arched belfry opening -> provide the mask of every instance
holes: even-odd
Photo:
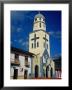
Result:
[[[50,75],[52,79],[53,76],[53,68],[51,66]]]
[[[39,69],[38,65],[35,65],[35,78],[38,78],[39,73]]]
[[[48,78],[48,76],[49,66],[47,66],[46,69],[46,78]]]

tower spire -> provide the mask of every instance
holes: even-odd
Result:
[[[39,13],[40,15],[40,11],[38,11]]]

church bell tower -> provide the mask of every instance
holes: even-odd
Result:
[[[41,57],[42,56],[45,49],[47,49],[49,55],[50,57],[50,50],[49,39],[49,35],[46,31],[46,27],[45,18],[40,12],[36,15],[35,15],[34,19],[33,28],[33,33],[32,31],[29,35],[29,52],[31,52],[37,55],[38,53]]]
[[[50,77],[50,70],[53,71],[50,69],[52,66],[54,72],[54,63],[49,59],[50,55],[50,46],[49,33],[46,32],[46,27],[45,18],[41,13],[37,13],[39,14],[35,15],[34,19],[33,28],[33,33],[32,31],[29,35],[29,52],[34,53],[35,54],[33,59],[32,60],[32,77],[35,78],[42,78],[43,77],[45,78],[48,77],[46,78]]]

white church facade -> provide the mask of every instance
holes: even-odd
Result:
[[[36,78],[48,78],[46,79],[50,78],[54,78],[55,76],[55,64],[53,60],[51,59],[50,54],[50,38],[49,33],[46,32],[46,28],[45,17],[40,13],[38,14],[34,17],[33,30],[29,35],[29,52],[26,52],[28,53],[18,50],[10,50],[14,52],[11,52],[11,73],[10,75],[12,75],[9,77],[14,78],[20,78],[24,79],[29,78],[33,79]],[[15,59],[16,61],[17,59],[17,63],[15,63]],[[19,56],[18,57],[16,56],[15,55],[15,54]],[[24,65],[26,64],[30,66],[28,66]],[[14,65],[12,65],[13,64],[14,62]],[[13,60],[13,63],[12,62]]]

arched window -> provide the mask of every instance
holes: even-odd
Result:
[[[39,25],[41,28],[41,21]]]
[[[37,78],[39,74],[38,71],[39,73],[39,68],[37,64],[35,67],[35,78]]]
[[[47,50],[48,48],[48,43],[47,45]]]
[[[40,20],[41,22],[41,18],[39,18]]]
[[[53,76],[53,68],[51,66],[51,70],[50,73],[52,79]]]
[[[32,44],[32,49],[33,47],[33,42]]]
[[[37,42],[37,47],[39,47],[39,42]]]
[[[35,18],[35,21],[37,21],[37,18]]]
[[[46,69],[46,78],[48,78],[48,76],[49,66],[47,66]]]

